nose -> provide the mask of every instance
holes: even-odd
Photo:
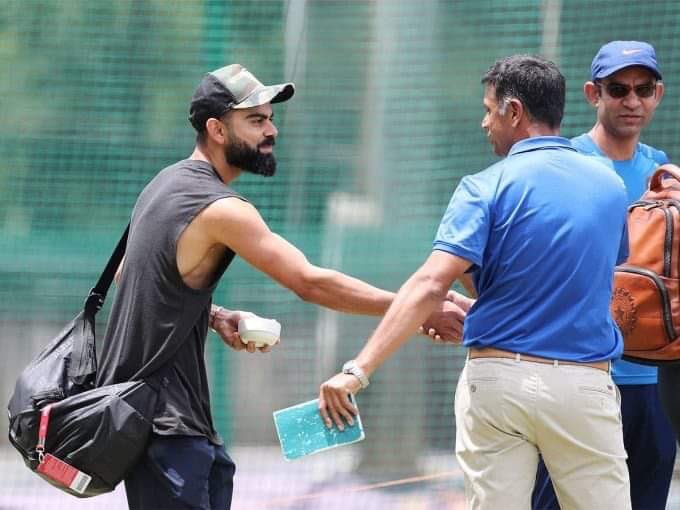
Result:
[[[266,126],[265,130],[264,135],[268,137],[276,137],[278,134],[278,130],[272,121],[269,121]]]
[[[641,101],[637,94],[634,90],[630,90],[628,94],[623,98],[623,104],[627,107],[631,109],[638,107],[641,103]]]

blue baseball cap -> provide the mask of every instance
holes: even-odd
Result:
[[[631,41],[613,41],[602,46],[594,58],[591,65],[591,75],[593,80],[601,79],[605,78],[622,69],[633,66],[641,66],[649,69],[660,81],[662,78],[661,73],[657,63],[655,51],[652,45],[645,42]]]

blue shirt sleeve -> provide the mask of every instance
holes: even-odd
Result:
[[[441,250],[463,258],[479,268],[482,264],[483,256],[488,240],[491,220],[490,201],[485,195],[481,180],[478,175],[463,178],[453,195],[436,234],[433,246],[434,250]]]
[[[655,158],[654,158],[659,165],[659,166],[667,163],[671,163],[667,155],[664,151],[656,149],[655,154]]]
[[[629,254],[629,242],[627,225],[624,223],[617,259],[616,264],[618,265],[623,263],[627,261]]]

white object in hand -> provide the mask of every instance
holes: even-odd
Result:
[[[281,324],[277,321],[273,319],[268,319],[260,317],[247,317],[239,320],[238,327],[238,331],[243,343],[254,342],[258,348],[268,345],[270,346],[276,344],[279,340],[281,332]]]

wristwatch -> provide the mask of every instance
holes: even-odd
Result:
[[[342,369],[342,373],[352,375],[356,377],[359,380],[361,388],[364,389],[369,386],[370,383],[368,378],[364,371],[356,364],[355,360],[349,360],[343,365]]]

